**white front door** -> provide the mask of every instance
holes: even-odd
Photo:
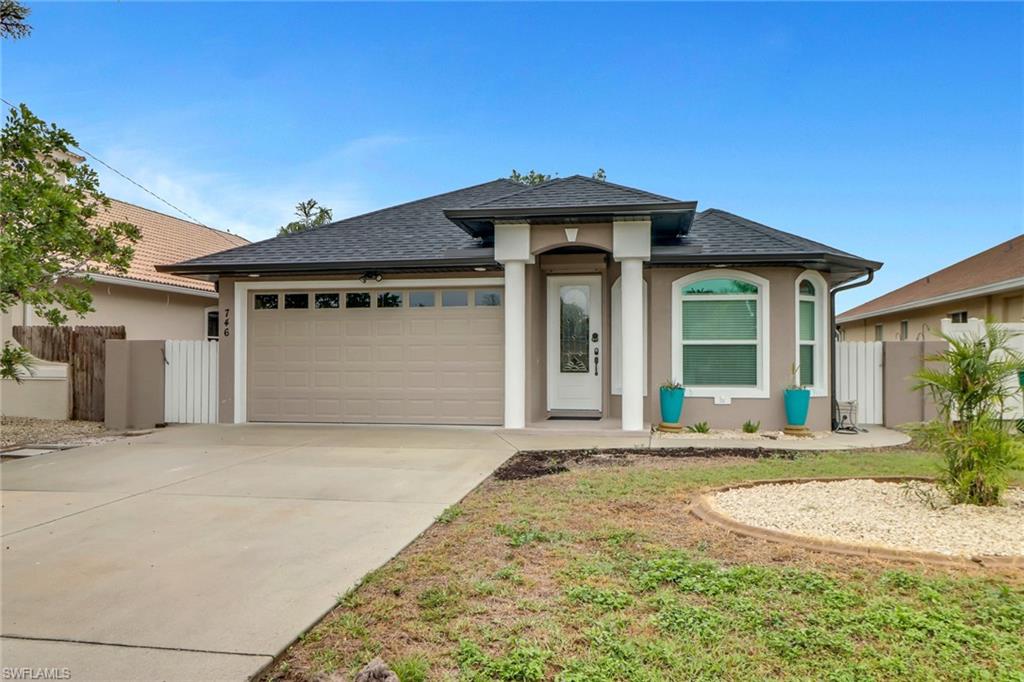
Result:
[[[601,276],[548,276],[547,281],[547,366],[548,410],[561,410],[600,411],[602,407],[602,375],[607,362],[602,350],[601,295]]]

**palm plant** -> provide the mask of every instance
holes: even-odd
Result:
[[[1006,380],[1024,368],[1024,358],[1008,346],[1012,333],[988,321],[982,334],[960,338],[944,334],[938,335],[949,344],[944,352],[925,358],[931,363],[942,363],[942,367],[926,367],[915,374],[915,389],[928,391],[938,408],[940,419],[917,429],[916,434],[926,446],[933,448],[942,454],[939,482],[954,504],[966,503],[984,505],[998,504],[1000,496],[1008,483],[1008,471],[1024,462],[1024,444],[1010,433],[1003,419],[1005,403],[1019,388]]]

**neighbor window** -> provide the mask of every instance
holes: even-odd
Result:
[[[501,306],[501,291],[481,290],[477,290],[475,293],[475,306]]]
[[[278,308],[278,294],[255,294],[254,299],[254,309],[259,310],[270,310]]]
[[[421,307],[434,307],[435,303],[435,291],[411,291],[409,294],[410,307],[416,308]]]
[[[767,280],[747,273],[717,270],[712,273],[700,273],[677,280],[674,284],[673,337],[677,361],[674,373],[692,395],[746,397],[764,397],[767,384],[765,321],[764,303],[767,295]]]
[[[316,309],[336,309],[340,307],[340,295],[337,293],[316,293],[314,300],[314,305]]]
[[[371,298],[369,292],[348,292],[346,295],[346,308],[371,308]]]
[[[956,323],[960,324],[968,322],[968,315],[967,311],[960,311],[949,314],[950,319],[952,323]]]
[[[377,308],[402,308],[402,292],[392,291],[385,291],[378,294],[377,299]]]
[[[447,290],[442,292],[442,307],[461,307],[468,306],[468,291],[462,290]]]
[[[290,293],[284,295],[284,309],[307,309],[309,306],[309,295],[306,293]]]
[[[904,341],[908,339],[909,335],[909,323],[906,319],[900,322],[899,331],[899,339]]]
[[[874,341],[882,341],[884,333],[884,326],[881,324],[876,324],[874,327]]]
[[[206,311],[206,336],[208,340],[219,340],[219,310],[216,308],[208,308]]]
[[[797,347],[798,383],[802,386],[811,388],[820,394],[824,394],[824,384],[826,349],[825,344],[827,335],[824,330],[825,315],[824,311],[826,286],[824,279],[815,271],[806,271],[796,279],[797,331]]]

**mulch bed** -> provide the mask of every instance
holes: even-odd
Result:
[[[737,457],[751,459],[773,458],[794,459],[798,451],[761,448],[712,448],[679,447],[675,448],[626,448],[520,451],[499,467],[493,475],[497,480],[521,480],[541,477],[568,471],[570,465],[607,466],[621,466],[630,464],[630,459],[639,456],[662,458],[704,458]]]

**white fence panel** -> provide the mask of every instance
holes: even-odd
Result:
[[[838,342],[837,346],[836,399],[842,401],[855,400],[857,404],[857,423],[862,424],[883,424],[883,342]]]
[[[199,340],[167,340],[165,344],[165,423],[217,423],[218,389],[218,342]]]
[[[944,334],[957,338],[969,337],[980,338],[985,332],[985,321],[977,318],[970,318],[966,323],[953,323],[947,319],[942,320],[942,330]],[[1015,394],[1007,402],[1004,408],[1004,419],[1019,419],[1024,418],[1024,396],[1017,376],[1013,375],[1006,378],[1007,385],[1015,390]],[[997,326],[1006,330],[1011,334],[1008,346],[1019,353],[1024,354],[1024,323],[997,323]]]

